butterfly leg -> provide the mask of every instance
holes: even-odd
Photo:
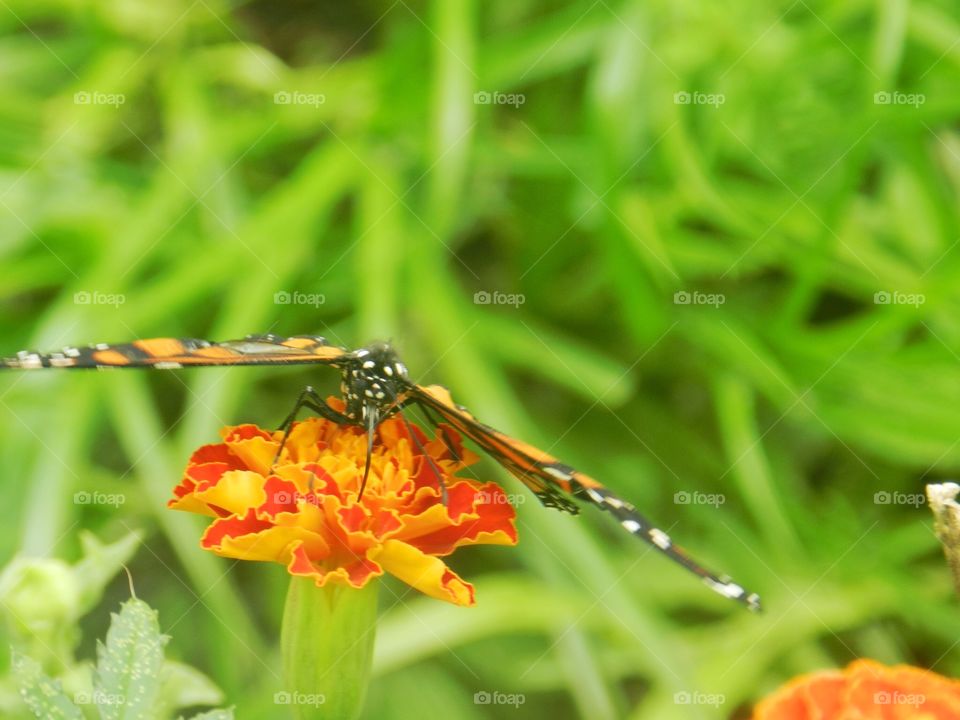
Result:
[[[348,424],[352,422],[348,417],[330,407],[316,392],[312,386],[307,386],[300,394],[293,408],[281,425],[279,429],[284,431],[280,445],[274,457],[271,467],[275,466],[288,439],[299,412],[304,408],[311,410],[329,421],[339,424]]]
[[[421,410],[428,421],[434,428],[440,432],[441,438],[445,445],[451,457],[458,463],[463,459],[459,452],[451,441],[446,427],[441,427],[440,421],[436,417],[425,405],[420,405]]]
[[[443,476],[433,459],[423,446],[403,412],[405,408],[415,405],[422,410],[431,424],[435,427],[439,428],[437,421],[427,413],[426,407],[415,398],[409,397],[399,400],[396,396],[392,397],[394,404],[384,412],[381,418],[387,418],[396,415],[401,419],[416,448],[429,464],[434,476],[437,480],[437,485],[440,489],[440,500],[446,507],[447,503],[447,485],[443,480]],[[443,436],[443,441],[449,451],[451,456],[459,460],[461,455],[451,446],[450,441],[445,431],[441,431]]]
[[[428,453],[414,431],[412,426],[402,412],[396,413],[401,419],[418,450],[429,464],[434,474],[441,493],[441,500],[444,506],[448,506],[448,496],[446,484],[440,471],[433,459]],[[446,443],[446,436],[444,436]]]
[[[459,452],[451,441],[446,428],[441,426],[439,421],[426,405],[411,397],[404,400],[396,404],[387,412],[386,418],[402,412],[403,409],[412,405],[416,405],[423,414],[434,429],[440,431],[441,438],[447,448],[448,452],[455,461],[460,462],[462,458]],[[401,418],[406,422],[406,420],[401,413]]]
[[[399,416],[418,450],[430,465],[441,493],[441,501],[445,507],[448,503],[448,496],[446,484],[440,471],[433,459],[427,452],[417,436],[409,422],[402,412],[407,406],[416,405],[425,411],[423,404],[418,402],[415,398],[410,397],[400,400],[395,396],[391,396],[394,403],[390,408],[383,413],[382,417],[391,417],[395,415]],[[444,431],[443,439],[454,458],[459,456],[451,447],[448,439]],[[432,417],[428,416],[428,420],[436,427],[437,423]]]

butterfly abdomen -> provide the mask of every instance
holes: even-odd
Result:
[[[578,479],[572,480],[574,496],[584,500],[595,506],[612,514],[624,529],[648,543],[673,560],[701,578],[702,582],[716,592],[744,604],[750,609],[756,611],[760,609],[760,601],[757,593],[748,593],[745,589],[728,578],[715,575],[695,561],[681,548],[675,545],[668,534],[655,526],[639,513],[633,505],[623,500],[614,493],[591,479],[581,475]]]
[[[287,338],[271,335],[251,335],[243,339],[218,343],[196,338],[153,338],[118,344],[103,343],[82,348],[68,347],[59,352],[45,353],[22,351],[12,358],[0,359],[0,369],[83,368],[133,368],[176,369],[187,366],[208,366],[317,363],[322,364],[333,364],[346,353],[343,349],[329,346],[324,338],[316,336],[295,336]]]
[[[81,364],[84,359],[80,350],[75,348],[65,348],[63,352],[45,353],[40,353],[28,351],[21,351],[14,357],[0,359],[0,368],[13,369],[37,369],[55,367],[69,368],[91,366]]]
[[[68,347],[58,352],[42,353],[22,351],[12,358],[6,358],[0,361],[0,367],[12,369],[28,369],[57,368],[78,369],[151,366],[160,369],[174,369],[182,366],[176,359],[188,353],[207,352],[215,355],[216,348],[205,340],[189,339],[157,338],[122,344],[111,344],[103,343],[82,348]]]

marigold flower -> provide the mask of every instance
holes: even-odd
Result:
[[[889,667],[872,660],[862,659],[851,663],[846,669],[816,672],[793,679],[761,702],[755,710],[754,720],[954,720],[960,717],[960,682],[923,669],[905,665]]]
[[[291,575],[312,578],[317,586],[340,582],[358,589],[386,571],[428,595],[460,605],[475,603],[473,587],[461,579],[439,558],[466,544],[516,544],[515,512],[500,486],[455,476],[457,471],[477,461],[477,456],[463,447],[457,434],[447,427],[447,440],[427,438],[419,429],[395,417],[384,421],[377,427],[369,477],[361,499],[358,495],[366,458],[367,438],[364,428],[336,424],[317,417],[295,424],[276,464],[272,465],[283,434],[248,424],[222,429],[223,443],[204,446],[194,453],[168,507],[215,517],[201,539],[202,547],[224,557],[284,563]],[[444,506],[434,468],[438,469],[448,494]],[[432,464],[411,439],[408,426],[415,433]],[[331,397],[330,405],[340,410],[343,403]]]

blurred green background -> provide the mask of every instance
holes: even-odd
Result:
[[[520,546],[462,550],[451,564],[477,587],[478,607],[460,610],[387,582],[367,718],[743,718],[752,702],[794,674],[867,656],[960,675],[960,614],[921,493],[925,482],[955,476],[960,465],[960,217],[960,10],[950,2],[887,0],[698,3],[691,0],[400,0],[377,3],[5,0],[0,3],[0,353],[167,335],[222,340],[259,332],[320,334],[348,346],[392,338],[418,380],[445,383],[477,416],[580,467],[632,501],[700,559],[761,593],[768,611],[758,618],[725,601],[592,510],[575,518],[541,507],[530,494],[519,507]],[[159,610],[162,629],[174,637],[166,654],[196,665],[216,680],[241,718],[280,717],[278,631],[286,578],[282,567],[229,563],[197,549],[203,521],[164,508],[191,449],[216,438],[221,424],[278,424],[303,384],[334,393],[339,379],[321,368],[239,369],[152,373],[11,373],[0,378],[0,561],[21,554],[76,559],[82,528],[107,541],[141,529],[145,541],[130,565],[139,596]],[[129,589],[120,577],[82,625],[85,656]],[[475,692],[523,693],[521,706],[475,704]],[[122,506],[77,504],[75,492],[123,493]],[[520,492],[520,485],[487,459],[475,471]]]

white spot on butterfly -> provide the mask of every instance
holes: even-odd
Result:
[[[622,521],[621,525],[631,533],[635,533],[639,531],[642,527],[640,523],[634,520],[628,520],[630,519]]]
[[[153,367],[157,369],[177,369],[182,368],[182,364],[178,362],[164,361],[154,363]]]
[[[569,473],[562,470],[552,465],[546,465],[542,467],[545,472],[558,479],[566,481],[572,480],[573,476]]]
[[[26,369],[35,369],[43,367],[40,355],[35,354],[26,354],[26,353],[19,357],[20,363],[20,367]]]
[[[624,507],[625,503],[618,498],[614,496],[606,496],[604,502],[608,505],[616,509],[621,509]]]
[[[594,488],[586,488],[586,492],[591,499],[593,501],[597,503],[602,504],[605,499],[603,495]]]
[[[705,583],[715,591],[729,598],[734,599],[742,597],[745,592],[743,588],[735,583],[731,582],[720,582],[708,577],[703,579]],[[755,596],[750,596],[755,598],[756,601],[760,600]]]
[[[661,530],[652,527],[648,534],[653,543],[662,549],[666,550],[671,547],[672,542],[669,536]]]

